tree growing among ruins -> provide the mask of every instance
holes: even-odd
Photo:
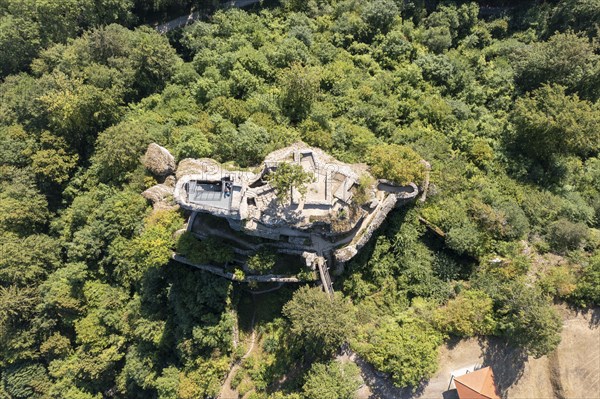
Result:
[[[280,203],[285,203],[290,199],[292,189],[296,189],[302,196],[306,195],[307,189],[307,185],[313,180],[313,176],[309,173],[304,171],[300,165],[287,163],[281,163],[274,172],[270,173],[266,178],[270,185],[275,189],[277,197]]]

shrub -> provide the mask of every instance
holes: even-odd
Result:
[[[424,322],[410,320],[400,323],[393,320],[387,320],[368,336],[368,343],[357,343],[354,348],[379,370],[390,374],[395,385],[400,387],[417,386],[424,380],[430,377],[437,370],[438,362],[438,347],[442,342],[441,334]]]
[[[330,354],[337,350],[341,345],[352,333],[354,320],[352,304],[338,293],[332,299],[318,287],[311,288],[304,286],[297,290],[290,301],[283,308],[283,313],[291,322],[291,331],[303,341],[307,351],[317,355]]]
[[[575,289],[571,295],[571,298],[583,306],[593,305],[600,306],[600,256],[596,256],[588,265],[584,267],[577,281]]]
[[[210,262],[225,263],[233,260],[233,250],[227,245],[223,245],[222,241],[212,237],[206,239],[201,241],[196,238],[192,233],[186,232],[180,236],[177,243],[177,252],[184,256],[193,263],[205,263]]]
[[[421,156],[409,147],[395,144],[384,144],[371,147],[369,154],[369,162],[371,166],[371,170],[375,177],[382,179],[386,179],[400,185],[406,185],[412,182],[418,182],[422,181],[424,177],[425,167],[421,160]]]
[[[290,198],[292,188],[298,191],[301,195],[305,195],[307,190],[307,184],[312,181],[313,177],[310,173],[304,171],[302,166],[284,162],[279,165],[275,171],[267,175],[266,178],[271,186],[275,189],[278,200],[283,203],[289,200]]]
[[[553,249],[559,252],[563,252],[570,250],[577,249],[588,236],[588,229],[586,225],[582,223],[574,223],[566,219],[561,218],[549,226],[547,238]]]
[[[252,271],[256,273],[265,273],[271,271],[275,265],[277,257],[275,252],[268,249],[262,249],[258,252],[252,256],[248,259],[248,268]]]
[[[476,290],[468,290],[460,293],[456,298],[449,301],[447,305],[437,310],[434,319],[438,328],[445,332],[466,337],[477,335],[487,335],[492,333],[495,329],[496,323],[493,312],[493,301],[487,294],[482,291]]]
[[[308,373],[303,387],[304,393],[307,399],[342,399],[351,398],[361,384],[360,372],[357,365],[352,362],[343,363],[339,361],[332,361],[328,364],[314,363]]]

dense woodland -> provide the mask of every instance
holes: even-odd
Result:
[[[298,285],[276,291],[259,304],[264,313],[258,326],[260,350],[245,360],[233,383],[251,398],[348,398],[360,384],[357,367],[332,360],[345,343],[399,386],[415,389],[436,371],[438,347],[453,337],[499,336],[534,357],[550,353],[560,342],[561,321],[552,302],[583,308],[600,305],[600,55],[599,46],[600,0],[528,3],[481,20],[477,3],[442,3],[427,11],[422,1],[290,0],[252,10],[221,10],[185,29],[163,37],[144,24],[152,14],[193,2],[114,0],[0,0],[0,398],[215,398],[232,361],[242,354],[232,343],[234,326],[250,315],[246,286],[170,261],[171,251],[178,246],[173,233],[184,225],[184,213],[172,210],[153,211],[139,193],[156,182],[139,161],[151,141],[166,146],[177,158],[210,157],[244,167],[255,165],[270,151],[301,140],[325,150],[346,162],[369,162],[380,176],[400,181],[419,178],[409,160],[423,158],[433,165],[428,198],[399,209],[336,281],[333,302],[317,287]],[[273,262],[266,257],[254,259],[256,269],[268,271]],[[435,235],[419,218],[443,233]]]

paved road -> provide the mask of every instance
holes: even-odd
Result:
[[[182,16],[160,25],[155,28],[159,33],[164,34],[175,29],[187,26],[191,24],[200,18],[203,14],[197,11],[190,14]],[[222,3],[220,7],[227,8],[234,8],[232,7],[241,8],[246,7],[260,2],[260,0],[230,0]]]

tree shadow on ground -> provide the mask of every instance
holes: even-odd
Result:
[[[456,389],[450,389],[452,390],[448,390],[442,393],[442,398],[445,399],[459,399],[458,393]]]
[[[589,319],[588,323],[590,328],[600,328],[600,307],[595,306],[588,308],[582,308],[568,303],[569,310],[575,312],[577,316],[583,316],[587,319]]]
[[[590,313],[590,318],[589,325],[591,328],[595,328],[600,327],[600,308],[596,307],[592,309],[588,309],[588,311],[586,311]]]
[[[491,337],[491,338],[479,340],[479,344],[483,352],[483,366],[490,366],[493,370],[495,383],[503,399],[507,397],[507,390],[514,384],[518,382],[523,375],[524,371],[524,367],[528,357],[527,353],[521,348],[511,345],[506,341],[499,338]]]
[[[409,387],[405,388],[397,388],[392,382],[389,375],[376,370],[373,366],[357,355],[355,355],[354,360],[359,367],[364,381],[368,386],[372,393],[371,399],[408,399],[418,397],[421,395],[427,383],[423,383],[414,389]]]
[[[452,336],[446,341],[446,345],[449,350],[451,350],[455,348],[463,339],[463,338],[456,336]]]

